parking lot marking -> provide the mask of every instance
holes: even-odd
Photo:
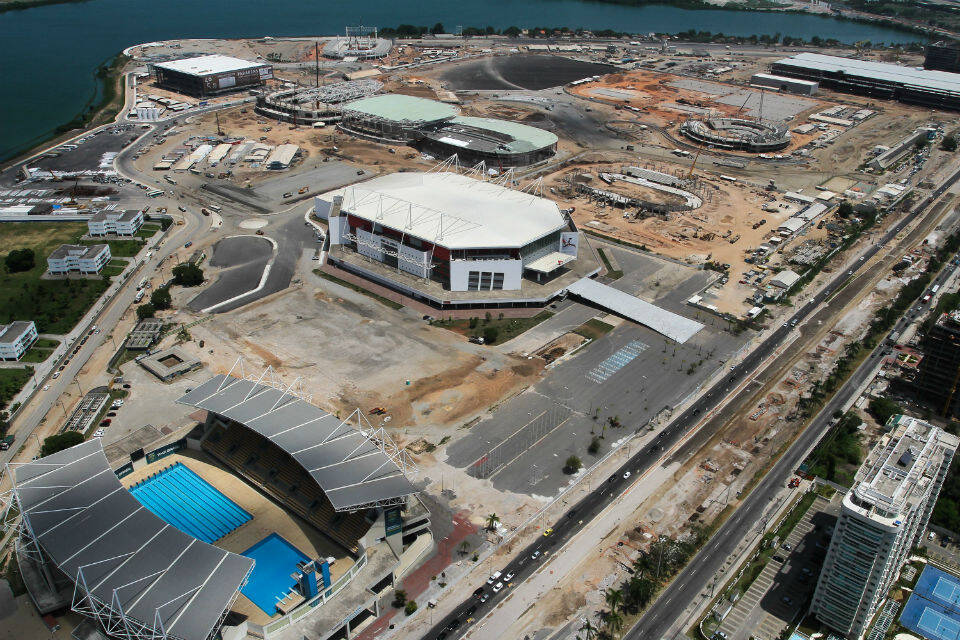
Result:
[[[634,340],[618,350],[594,368],[587,372],[586,377],[591,380],[599,384],[604,382],[621,369],[631,362],[647,349],[647,345],[641,341]]]

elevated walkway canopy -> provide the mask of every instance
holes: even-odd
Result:
[[[584,278],[572,284],[567,288],[568,293],[584,299],[612,312],[646,326],[679,343],[684,343],[703,328],[702,324],[661,308],[615,288],[595,281],[589,278]]]

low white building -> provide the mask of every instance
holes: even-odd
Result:
[[[104,236],[108,235],[127,236],[133,236],[143,224],[143,213],[138,210],[124,210],[118,211],[108,210],[97,212],[88,221],[88,231],[90,236]]]
[[[0,325],[0,360],[9,361],[18,361],[22,356],[39,337],[33,321],[15,321],[6,325]]]
[[[78,272],[84,274],[98,274],[111,258],[110,248],[108,244],[82,245],[63,244],[51,253],[48,259],[48,271],[52,274],[62,275],[72,272]]]
[[[266,160],[266,168],[270,170],[283,170],[289,168],[293,160],[300,152],[299,146],[292,144],[283,144],[276,147]]]
[[[786,220],[779,225],[777,229],[779,233],[790,235],[795,233],[800,230],[806,225],[806,221],[798,217],[794,217]]]
[[[769,281],[771,285],[784,289],[788,289],[798,282],[800,278],[800,275],[793,271],[788,269],[780,272]]]

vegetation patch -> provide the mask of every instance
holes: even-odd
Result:
[[[586,338],[594,340],[599,339],[614,329],[614,326],[600,320],[593,318],[573,330],[573,332]]]
[[[467,319],[446,319],[432,320],[431,324],[448,329],[473,338],[482,338],[485,344],[503,343],[517,336],[554,315],[548,311],[543,311],[535,316],[528,318],[505,318],[502,313],[495,316],[487,312],[483,318],[476,317]]]
[[[852,486],[856,472],[863,458],[864,453],[858,428],[863,422],[855,413],[847,412],[836,423],[813,451],[804,464],[808,473],[847,487]]]
[[[327,273],[319,269],[314,269],[314,274],[322,278],[367,296],[393,309],[398,310],[404,307],[399,303],[379,295],[360,286],[349,282]]]
[[[597,252],[605,268],[607,277],[613,280],[618,279],[623,276],[623,271],[613,268],[604,248],[598,248]]]
[[[23,368],[4,368],[0,369],[0,408],[6,408],[8,404],[33,376],[33,368],[28,366]]]

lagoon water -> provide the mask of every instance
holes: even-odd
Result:
[[[165,0],[159,3],[142,0],[91,0],[69,4],[51,5],[0,14],[0,52],[3,58],[4,89],[0,98],[0,160],[7,159],[41,141],[56,127],[75,118],[100,88],[93,75],[97,66],[130,45],[157,40],[204,37],[219,38],[339,34],[348,23],[393,26],[404,23],[430,26],[441,21],[451,32],[457,25],[505,27],[560,26],[618,30],[635,33],[658,32],[674,33],[694,29],[742,36],[779,33],[808,39],[816,35],[849,43],[864,40],[889,43],[907,43],[918,39],[918,35],[887,28],[810,15],[712,10],[687,10],[661,5],[634,7],[570,0],[486,0],[482,2],[452,2],[445,0],[365,0],[361,2],[338,0]]]

